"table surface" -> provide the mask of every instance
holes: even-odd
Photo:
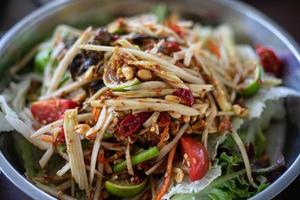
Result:
[[[283,27],[286,31],[290,33],[293,38],[300,44],[300,33],[298,25],[300,24],[300,14],[299,10],[300,6],[300,1],[284,0],[244,0],[249,4],[255,7],[270,17],[276,22]],[[37,8],[39,4],[37,0],[12,0],[8,1],[3,1],[0,10],[0,32],[5,31],[8,29],[23,17]],[[0,193],[1,199],[12,200],[22,199],[23,200],[28,200],[32,198],[30,198],[17,188],[2,174],[0,174]],[[290,186],[274,199],[283,200],[295,199],[297,192],[300,187],[300,177],[298,177]]]

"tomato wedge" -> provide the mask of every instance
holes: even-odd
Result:
[[[189,176],[191,181],[195,181],[201,179],[207,173],[209,166],[209,160],[207,151],[203,145],[201,143],[191,137],[185,136],[180,139],[180,144],[182,151],[185,156],[186,153],[189,169]]]
[[[273,74],[279,77],[281,76],[283,71],[282,64],[280,60],[273,50],[269,48],[267,48],[263,46],[258,45],[256,48],[256,51],[260,59],[260,61],[265,71]]]
[[[31,112],[34,118],[40,122],[40,123],[47,124],[55,121],[61,118],[66,110],[74,108],[78,106],[79,105],[75,102],[71,100],[67,99],[52,99],[48,100],[43,100],[35,102],[31,105]]]

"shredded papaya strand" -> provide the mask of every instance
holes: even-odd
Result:
[[[163,183],[158,192],[156,198],[156,200],[161,200],[163,196],[167,191],[171,183],[172,172],[174,156],[175,156],[176,148],[177,145],[175,145],[169,153],[168,158],[166,170]]]

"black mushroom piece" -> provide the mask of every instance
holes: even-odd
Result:
[[[93,38],[91,43],[97,45],[110,45],[110,44],[113,39],[113,35],[109,32],[108,31],[106,28],[101,28],[97,29],[95,34],[94,38]]]
[[[69,69],[73,80],[76,80],[77,78],[78,77],[88,70],[90,66],[96,65],[100,62],[103,57],[103,55],[102,53],[92,52],[82,51],[81,53],[77,54],[69,66]]]
[[[97,91],[103,87],[104,87],[104,84],[102,80],[98,80],[94,81],[89,84],[89,88],[90,88],[92,92],[96,92]]]
[[[142,48],[143,50],[152,48],[153,47],[155,43],[157,43],[158,40],[163,39],[163,38],[155,36],[140,34],[134,34],[130,39],[132,42]]]
[[[72,62],[69,66],[69,69],[73,80],[75,80],[81,75],[88,70],[90,66],[97,65],[103,58],[103,52],[98,52],[82,50],[79,54],[76,55]],[[108,30],[104,28],[100,28],[95,31],[95,35],[94,36],[89,43],[91,44],[100,45],[109,45],[113,39],[113,38],[112,34],[107,31]]]

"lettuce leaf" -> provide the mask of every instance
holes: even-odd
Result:
[[[40,158],[43,156],[44,152],[33,145],[25,138],[21,135],[16,133],[14,134],[13,134],[15,146],[16,148],[17,154],[25,170],[25,175],[30,178],[37,177],[48,177],[55,176],[57,171],[65,164],[65,161],[60,157],[56,155],[53,155],[51,159],[49,161],[46,167],[43,169],[40,167],[39,162]]]
[[[290,96],[293,96],[300,97],[300,93],[292,89],[286,87],[280,86],[281,87],[267,88],[262,88],[257,95],[247,99],[245,102],[245,104],[249,111],[249,116],[247,120],[248,121],[255,118],[259,118],[267,106],[267,102],[277,101],[282,98]],[[233,127],[236,131],[237,130],[244,124],[244,120],[239,118],[235,118],[233,122]]]
[[[17,154],[18,152],[19,157],[22,162],[25,169],[25,172],[26,176],[30,177],[34,177],[39,175],[43,172],[42,171],[38,163],[38,161],[41,157],[43,155],[41,150],[40,152],[37,148],[36,148],[27,140],[19,134],[13,134],[14,138]]]

